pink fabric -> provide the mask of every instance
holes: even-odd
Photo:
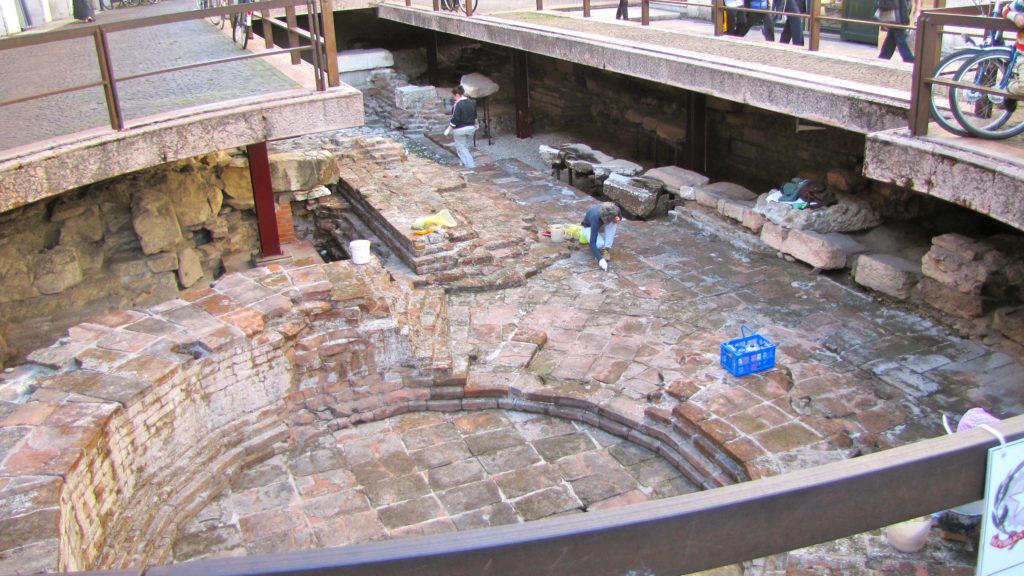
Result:
[[[990,414],[982,408],[973,408],[964,413],[957,426],[956,432],[960,432],[969,430],[983,424],[991,424],[998,423],[1000,420]]]

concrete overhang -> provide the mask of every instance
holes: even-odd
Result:
[[[1008,143],[991,142],[986,146],[975,139],[961,139],[954,137],[912,137],[907,129],[897,129],[872,134],[867,137],[863,172],[865,176],[876,180],[890,182],[941,199],[986,215],[1020,230],[1024,230],[1024,157]]]
[[[166,115],[152,116],[122,131],[99,129],[4,151],[0,157],[0,213],[61,193],[67,190],[138,170],[215,151],[307,134],[360,126],[364,124],[363,95],[356,89],[344,85],[324,91],[299,89],[181,110]]]
[[[864,134],[906,126],[909,107],[909,92],[839,81],[833,78],[767,66],[756,66],[740,60],[725,60],[696,52],[632,43],[624,40],[497,18],[475,16],[471,18],[382,3],[377,8],[378,17],[388,20],[537,54],[714,96]],[[726,41],[730,39],[708,38],[707,42]]]

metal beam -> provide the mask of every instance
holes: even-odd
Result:
[[[976,429],[801,471],[706,491],[618,508],[453,534],[444,534],[286,554],[206,560],[146,569],[147,576],[263,576],[508,576],[584,574],[588,576],[638,574],[675,576],[758,558],[840,538],[977,500],[984,494],[987,450],[998,442],[984,430]],[[1024,415],[993,426],[1010,441],[1024,437]]]
[[[515,105],[515,113],[516,137],[521,138],[528,138],[532,136],[532,127],[530,121],[530,114],[528,53],[521,50],[512,49],[513,61],[513,74]]]
[[[248,159],[258,225],[262,258],[272,258],[282,255],[271,179],[267,142],[261,142],[247,146]]]

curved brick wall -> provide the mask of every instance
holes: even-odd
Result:
[[[744,471],[674,412],[552,392],[540,382],[522,374],[513,382],[466,379],[454,366],[449,348],[446,298],[440,289],[408,289],[375,264],[360,266],[338,262],[285,268],[271,267],[223,277],[213,287],[141,312],[117,312],[75,327],[55,346],[32,353],[31,364],[4,375],[0,443],[0,572],[110,568],[167,563],[177,527],[198,512],[245,465],[298,446],[324,431],[422,410],[469,410],[499,408],[533,412],[582,421],[654,450],[696,483],[708,488],[744,479]],[[522,346],[542,346],[543,335],[523,330]]]

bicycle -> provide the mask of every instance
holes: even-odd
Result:
[[[1002,31],[985,31],[982,42],[978,44],[969,36],[963,34],[963,38],[969,45],[941,58],[933,74],[936,79],[951,81],[962,68],[983,51],[995,51],[1009,55],[1010,49],[1005,47]],[[932,118],[945,130],[960,136],[967,136],[971,133],[961,126],[952,110],[959,105],[958,99],[964,95],[945,84],[932,83],[930,91],[930,109]],[[995,14],[999,13],[1000,7],[998,2],[994,9]],[[975,1],[980,12],[982,7]]]
[[[252,11],[247,11],[238,13],[232,15],[232,37],[233,41],[240,44],[242,49],[246,49],[251,31]],[[251,3],[252,0],[240,0],[239,3]]]
[[[197,0],[197,8],[201,9],[218,8],[222,6],[222,0]],[[206,17],[206,20],[212,25],[223,30],[223,26],[225,18],[223,14],[218,14],[216,15]]]
[[[1000,139],[1012,137],[1024,132],[1024,108],[1018,106],[1018,98],[1011,96],[1005,92],[1011,81],[1017,78],[1018,49],[1015,42],[1007,54],[1002,51],[982,51],[964,65],[953,78],[955,82],[977,86],[990,90],[975,90],[965,87],[956,87],[951,91],[950,100],[952,111],[958,122],[970,135],[986,139]]]
[[[460,0],[440,0],[441,9],[447,11],[460,12],[464,12],[465,10]],[[470,7],[472,13],[476,12],[478,0],[466,0]]]

